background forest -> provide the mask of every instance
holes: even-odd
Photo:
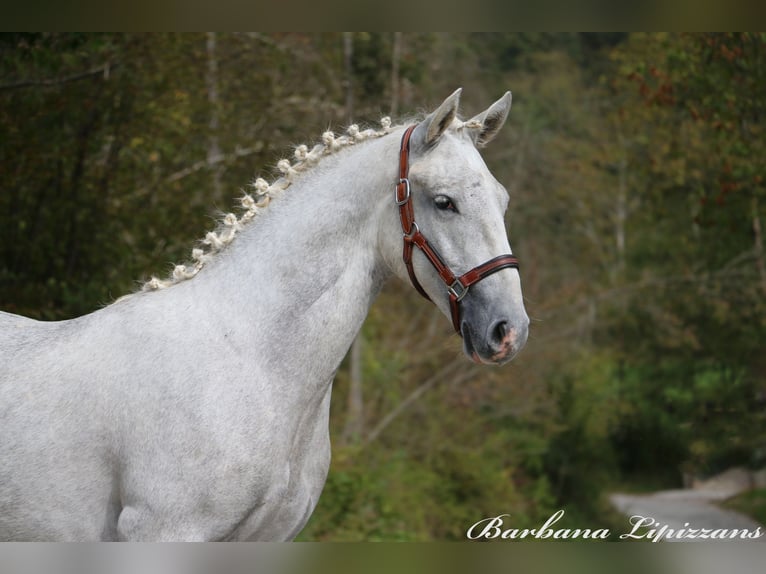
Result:
[[[466,360],[448,321],[405,284],[393,282],[383,291],[335,381],[332,411],[333,463],[324,493],[301,540],[458,540],[477,519],[509,512],[516,527],[535,526],[561,507],[576,526],[598,526],[605,493],[616,488],[673,487],[692,476],[703,477],[735,464],[758,468],[766,466],[766,267],[762,228],[766,214],[766,34],[437,34],[433,33],[219,34],[0,34],[0,309],[51,321],[88,313],[133,290],[150,275],[164,276],[179,262],[257,175],[269,175],[294,144],[315,142],[328,126],[339,131],[351,122],[377,124],[382,114],[401,119],[433,107],[460,85],[465,116],[474,115],[510,88],[515,96],[507,125],[483,156],[512,197],[507,222],[512,247],[522,262],[522,282],[531,321],[529,344],[514,362],[502,368],[477,367]]]

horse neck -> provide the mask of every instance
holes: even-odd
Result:
[[[197,283],[195,298],[236,323],[236,334],[244,345],[266,345],[276,360],[296,367],[319,364],[322,368],[310,367],[320,377],[331,377],[360,328],[373,300],[389,273],[379,254],[378,229],[382,218],[386,224],[395,224],[391,189],[396,174],[398,137],[392,134],[327,156],[319,165],[302,175],[250,225],[244,230],[218,260],[190,283]]]

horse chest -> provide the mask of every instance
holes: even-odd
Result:
[[[277,465],[271,465],[267,490],[248,503],[253,505],[246,511],[243,519],[226,538],[232,540],[282,541],[293,539],[304,527],[315,507],[324,486],[330,461],[330,445],[326,430],[324,439],[318,437],[310,442],[310,449],[297,449]]]
[[[328,382],[324,395],[311,408],[307,409],[292,430],[288,440],[284,441],[279,453],[258,461],[268,479],[257,481],[268,485],[265,492],[256,487],[259,494],[251,501],[252,505],[243,519],[227,538],[237,540],[283,541],[293,539],[304,527],[318,501],[325,483],[331,458],[331,447],[329,437],[329,404],[331,389]],[[279,437],[274,437],[274,441],[279,441]]]
[[[263,504],[259,504],[249,511],[242,523],[233,531],[229,538],[233,540],[283,541],[291,540],[297,536],[306,524],[314,509],[321,493],[326,477],[326,472],[313,472],[319,465],[313,468],[305,464],[291,466],[284,474],[280,482],[272,489],[273,493]],[[329,465],[329,449],[322,465],[326,469]]]

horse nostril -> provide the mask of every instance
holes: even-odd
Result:
[[[502,321],[497,322],[492,332],[493,338],[493,342],[498,345],[502,344],[506,337],[509,331],[507,321],[502,320]]]

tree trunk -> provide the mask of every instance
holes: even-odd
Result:
[[[764,261],[763,245],[762,230],[759,211],[758,197],[752,197],[752,226],[754,238],[754,248],[756,259],[756,265],[759,275],[761,288],[764,294],[766,294],[766,265]]]
[[[352,345],[350,353],[349,375],[349,389],[347,405],[347,414],[341,439],[343,444],[349,444],[361,440],[364,429],[363,367],[363,335],[361,330]],[[344,79],[343,83],[345,90],[345,113],[348,124],[353,121],[353,70],[352,66],[353,50],[353,38],[351,32],[343,32],[343,39]]]
[[[350,353],[350,364],[349,391],[347,405],[347,414],[342,437],[342,444],[348,444],[359,442],[364,431],[364,417],[363,376],[363,351],[364,339],[361,331],[352,345]]]
[[[353,116],[354,112],[353,107],[353,70],[352,66],[353,50],[353,37],[351,32],[343,32],[343,49],[344,71],[344,79],[343,83],[345,90],[345,107],[346,121],[350,124],[353,120]]]
[[[623,157],[618,164],[618,176],[619,180],[616,206],[615,211],[615,242],[617,267],[618,277],[623,275],[625,264],[625,228],[627,217],[627,196],[626,173],[626,161]]]
[[[398,113],[399,97],[399,93],[400,89],[399,84],[399,68],[401,53],[401,32],[394,32],[393,40],[392,55],[391,82],[391,102],[389,115],[394,119]]]
[[[221,180],[223,167],[219,159],[221,155],[219,140],[219,96],[218,89],[219,85],[218,62],[216,51],[216,32],[208,32],[206,43],[207,62],[206,81],[207,97],[210,111],[209,122],[207,162],[212,171],[213,196],[215,201],[221,201],[223,197]]]

